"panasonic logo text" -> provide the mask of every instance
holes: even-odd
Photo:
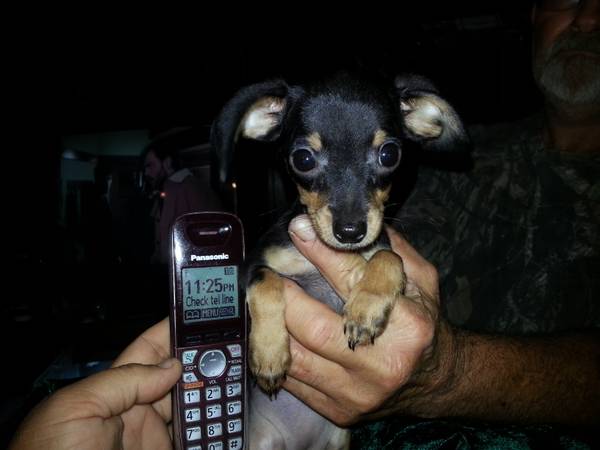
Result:
[[[222,254],[206,255],[196,255],[192,254],[191,257],[191,261],[203,261],[224,260],[228,260],[229,258],[229,254],[221,253]]]

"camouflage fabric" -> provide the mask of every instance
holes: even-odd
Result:
[[[455,325],[476,331],[521,334],[541,333],[600,326],[600,238],[598,227],[600,220],[600,154],[583,154],[563,153],[544,147],[541,136],[542,118],[534,117],[518,123],[471,129],[474,167],[466,173],[451,173],[429,168],[421,170],[414,191],[400,212],[400,228],[416,248],[439,269],[441,284],[441,297],[446,317]]]
[[[476,331],[519,335],[596,327],[600,327],[600,237],[597,229],[600,219],[600,155],[563,153],[544,147],[541,136],[542,120],[538,117],[512,124],[470,129],[474,144],[473,169],[461,173],[421,167],[416,187],[398,215],[398,227],[419,252],[438,268],[440,275],[441,299],[446,317],[455,325]],[[352,449],[475,448],[595,448],[598,443],[596,433],[573,435],[574,430],[551,425],[524,426],[391,417],[386,420],[357,426],[352,432]]]

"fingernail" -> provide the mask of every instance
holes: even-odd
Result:
[[[301,215],[294,218],[290,223],[288,228],[289,232],[297,237],[304,242],[311,241],[315,240],[316,236],[314,229],[311,222],[307,215]]]
[[[167,369],[173,367],[175,363],[176,359],[174,358],[168,358],[160,363],[159,366],[160,367],[164,369]]]

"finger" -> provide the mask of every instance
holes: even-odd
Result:
[[[348,369],[359,369],[365,366],[365,360],[371,361],[373,350],[368,351],[363,347],[358,347],[353,351],[348,346],[348,338],[344,335],[342,317],[332,310],[326,305],[316,300],[307,294],[296,284],[289,280],[284,280],[285,317],[286,325],[290,334],[306,348],[326,359],[341,365]]]
[[[113,362],[112,367],[117,367],[122,365],[131,363],[152,364],[157,364],[164,360],[170,356],[170,342],[169,319],[167,317],[148,329],[143,333],[122,352]]]
[[[292,360],[288,373],[290,376],[338,401],[342,400],[340,394],[345,395],[347,386],[351,386],[353,382],[352,378],[346,368],[335,362],[324,358],[308,349],[302,345],[292,337],[290,340],[290,349]]]
[[[86,416],[95,415],[106,418],[120,414],[139,404],[150,404],[157,401],[166,395],[181,375],[182,367],[177,359],[171,358],[159,365],[128,364],[100,372],[64,389],[62,396],[69,398],[74,402],[81,401],[86,401]],[[96,410],[89,410],[90,405],[95,406]]]
[[[172,420],[172,403],[170,393],[166,395],[152,405],[154,409],[164,421],[166,424]]]
[[[427,291],[430,296],[437,296],[438,288],[438,282],[437,271],[433,265],[419,254],[416,249],[409,244],[407,240],[402,237],[399,233],[386,225],[386,230],[390,239],[391,245],[394,252],[401,256],[404,266],[404,270],[408,278],[414,280],[418,286]]]
[[[307,215],[301,215],[296,217],[290,222],[289,227],[290,236],[294,244],[301,253],[314,264],[328,282],[338,293],[343,298],[348,298],[351,289],[362,276],[366,262],[364,258],[356,253],[337,251],[329,247],[317,238],[313,227]]]
[[[404,263],[407,276],[412,278],[416,275],[415,271],[420,267],[428,263],[399,233],[388,226],[386,226],[386,230],[390,239],[393,251],[399,255],[400,255]]]
[[[350,413],[347,408],[343,407],[325,394],[302,382],[288,375],[282,387],[317,412],[340,426],[349,425],[351,417]]]

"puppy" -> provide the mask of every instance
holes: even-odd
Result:
[[[349,431],[338,427],[280,388],[290,364],[289,338],[284,319],[283,277],[293,279],[310,294],[343,315],[344,331],[350,348],[371,344],[384,331],[390,312],[404,291],[405,277],[401,259],[391,251],[387,236],[383,229],[384,204],[389,195],[393,176],[401,161],[404,140],[417,141],[427,150],[449,149],[466,143],[467,137],[457,113],[438,93],[434,85],[423,77],[412,75],[399,76],[389,87],[372,81],[343,74],[308,87],[290,86],[280,79],[244,87],[227,102],[213,125],[211,136],[219,182],[224,185],[229,182],[235,144],[240,138],[276,142],[299,194],[298,202],[262,238],[247,261],[246,296],[251,318],[249,365],[257,383],[250,395],[249,448],[271,449],[344,448],[349,447]],[[319,238],[329,246],[352,253],[358,261],[351,276],[356,282],[348,299],[341,299],[320,275],[316,268],[299,253],[291,242],[287,230],[289,221],[299,213],[307,213]]]

